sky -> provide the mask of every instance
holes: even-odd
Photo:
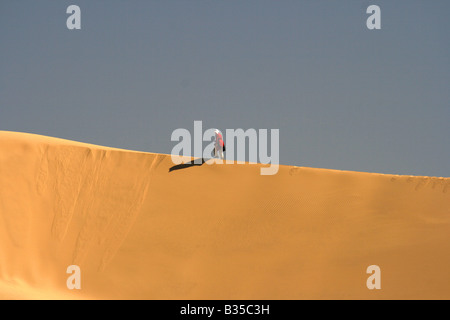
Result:
[[[179,127],[193,131],[195,120],[203,120],[203,129],[279,129],[280,164],[333,169],[396,174],[450,177],[450,36],[450,1],[356,1],[243,0],[91,1],[24,1],[2,0],[0,4],[0,130],[33,133],[112,147],[169,154],[176,143],[171,141],[171,133]],[[66,8],[73,3],[81,8],[81,30],[68,30]],[[368,5],[377,4],[381,10],[381,30],[369,30],[366,25]]]

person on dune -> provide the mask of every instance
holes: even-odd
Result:
[[[223,139],[222,132],[221,134],[220,130],[217,129],[213,132],[215,132],[215,140],[214,157],[218,156],[219,158],[219,159],[223,160],[224,159],[225,145]]]

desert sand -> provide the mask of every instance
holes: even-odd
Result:
[[[285,166],[281,166],[277,175],[260,176],[260,164],[207,165],[195,166],[169,172],[173,164],[169,155],[138,152],[104,147],[30,134],[0,131],[0,299],[450,299],[450,178],[405,176]],[[366,267],[377,264],[381,269],[381,290],[368,290]],[[69,290],[66,285],[68,265],[78,265],[81,269],[81,289]]]

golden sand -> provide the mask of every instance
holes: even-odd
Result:
[[[173,165],[170,156],[110,148],[36,135],[0,131],[0,299],[8,299],[318,299],[450,299],[450,178],[403,176],[285,166],[281,166],[277,175],[260,176],[260,164],[206,164],[169,172]],[[68,265],[78,265],[81,269],[81,290],[69,290],[66,285]],[[377,264],[381,269],[381,290],[368,290],[366,267]]]

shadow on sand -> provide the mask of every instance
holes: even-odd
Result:
[[[189,168],[195,166],[200,166],[204,164],[206,159],[202,158],[201,159],[201,163],[195,163],[196,159],[197,161],[201,158],[198,158],[188,162],[184,163],[173,166],[169,169],[169,173],[170,172],[177,170]]]

